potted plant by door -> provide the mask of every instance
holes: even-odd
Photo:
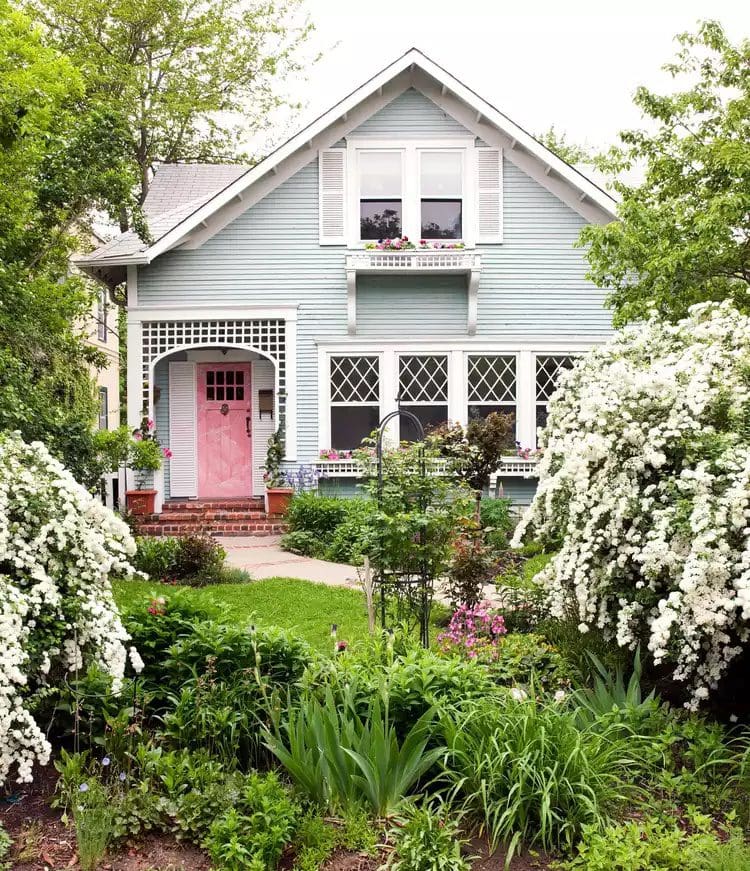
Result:
[[[293,489],[289,484],[287,477],[281,469],[281,465],[283,458],[283,433],[280,426],[269,439],[264,476],[266,488],[265,495],[266,514],[285,515],[293,494]]]
[[[135,515],[142,516],[154,513],[156,490],[144,488],[147,478],[160,468],[164,459],[171,459],[171,451],[167,448],[162,448],[157,440],[153,421],[144,416],[139,428],[133,431],[127,453],[127,465],[134,473],[136,489],[126,491],[127,508]]]

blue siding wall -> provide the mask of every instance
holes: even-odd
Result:
[[[465,278],[458,276],[363,276],[358,280],[357,293],[357,333],[364,336],[425,337],[463,333],[467,330],[468,297]]]
[[[343,247],[321,247],[318,242],[318,179],[317,158],[196,250],[169,252],[139,271],[139,302],[141,306],[235,304],[255,305],[298,304],[298,459],[304,462],[318,457],[317,340],[346,338],[346,284]],[[586,262],[582,251],[572,248],[584,220],[506,159],[504,163],[504,244],[482,247],[483,270],[479,288],[478,337],[543,336],[562,339],[607,333],[611,324],[609,314],[602,306],[603,294],[585,280]],[[466,293],[462,279],[433,278],[413,285],[393,275],[387,290],[381,278],[360,279],[358,297],[359,330],[365,336],[466,335]],[[432,135],[438,137],[466,132],[461,126],[416,91],[407,91],[357,129],[356,136]],[[168,407],[166,374],[158,371],[156,380],[162,390],[158,413],[160,430],[166,436]]]
[[[368,137],[390,139],[431,137],[472,136],[470,132],[451,116],[447,114],[434,103],[415,89],[408,89],[350,133],[352,138]]]

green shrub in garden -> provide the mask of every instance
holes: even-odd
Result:
[[[194,624],[192,634],[178,641],[171,649],[165,665],[165,677],[173,690],[169,709],[163,714],[163,733],[170,746],[195,749],[204,747],[227,764],[237,764],[244,770],[261,761],[260,723],[266,722],[269,699],[274,690],[280,690],[282,698],[294,698],[295,688],[311,658],[309,646],[289,633],[274,629],[249,631],[244,629],[209,622]]]
[[[338,562],[361,564],[371,539],[372,531],[370,520],[377,508],[371,500],[360,498],[342,498],[321,496],[314,492],[302,492],[293,497],[287,517],[289,531],[282,539],[282,546],[292,552]]]
[[[711,831],[712,819],[692,813],[688,822],[691,831],[679,828],[673,820],[649,819],[608,826],[603,829],[593,826],[584,826],[583,835],[572,860],[555,864],[554,868],[566,871],[746,871],[750,866],[750,849],[744,842],[741,829],[723,827],[717,832]]]
[[[290,532],[305,532],[314,534],[319,541],[327,541],[341,522],[345,519],[347,500],[335,497],[320,496],[316,491],[307,491],[295,494],[291,501],[287,512],[286,519]]]
[[[374,528],[373,523],[376,507],[374,501],[363,499],[349,499],[344,501],[348,503],[344,520],[335,530],[325,551],[325,558],[332,561],[359,565],[363,563],[364,556],[370,553],[372,545]]]
[[[12,845],[12,841],[10,837],[7,833],[4,827],[0,823],[0,871],[12,871],[10,862],[6,861]]]
[[[511,511],[511,500],[504,498],[482,498],[480,505],[480,520],[487,545],[496,550],[506,549],[512,532],[516,525],[517,519]]]
[[[208,535],[188,535],[190,536],[156,538],[142,537],[137,539],[137,551],[134,560],[135,567],[155,581],[178,582],[185,585],[200,586],[211,583],[218,583],[224,580],[223,572],[226,551],[215,539]]]
[[[510,693],[500,698],[466,705],[456,715],[442,717],[446,743],[445,772],[452,801],[467,812],[486,831],[493,845],[506,843],[511,856],[523,845],[537,845],[547,850],[572,849],[585,825],[603,825],[609,822],[613,811],[636,792],[627,780],[640,774],[639,743],[632,734],[624,735],[620,727],[580,729],[575,713],[559,702],[541,703],[517,693],[515,699]]]
[[[396,850],[396,859],[388,866],[395,871],[470,871],[470,862],[462,854],[462,848],[467,843],[461,836],[459,824],[454,816],[450,816],[444,805],[433,808],[426,805],[410,809],[402,826],[394,830],[394,843]]]
[[[283,535],[280,542],[282,548],[287,551],[305,556],[317,558],[323,558],[325,554],[326,546],[316,533],[305,530],[294,530]]]
[[[494,683],[487,670],[475,662],[462,660],[456,657],[444,657],[401,636],[397,636],[395,646],[391,639],[377,640],[334,661],[321,659],[305,674],[304,686],[322,699],[327,688],[341,704],[346,698],[361,717],[366,714],[374,694],[383,688],[387,688],[389,703],[389,716],[399,736],[403,737],[415,722],[430,709],[446,707],[468,700],[485,697],[494,691]]]
[[[171,537],[138,537],[136,541],[137,549],[133,562],[136,569],[146,574],[155,581],[159,581],[174,577],[174,567],[180,544],[179,539]]]
[[[79,863],[82,871],[95,871],[99,866],[106,853],[111,838],[114,809],[109,795],[104,787],[94,779],[80,783],[78,793],[71,802],[76,835]]]
[[[294,802],[273,771],[264,775],[250,774],[235,807],[230,808],[212,824],[205,846],[215,864],[226,871],[247,871],[252,868],[261,871],[275,868],[284,848],[293,838],[301,813],[299,806]]]

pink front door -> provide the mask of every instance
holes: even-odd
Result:
[[[198,495],[205,498],[246,497],[252,495],[251,394],[250,384],[251,370],[249,363],[207,363],[198,365],[198,395],[197,399],[198,425]]]

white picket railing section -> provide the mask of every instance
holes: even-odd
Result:
[[[395,251],[367,250],[349,254],[346,260],[346,270],[357,272],[442,272],[463,273],[481,269],[481,255],[472,251],[459,250],[422,250]]]
[[[359,463],[352,459],[341,459],[339,460],[318,460],[313,464],[320,475],[327,478],[358,478],[363,476]],[[509,456],[503,458],[499,467],[493,478],[510,476],[511,477],[536,477],[538,461],[533,459],[526,460],[518,457]],[[430,463],[430,473],[438,475],[445,474],[447,466],[447,460],[433,459]],[[373,475],[375,472],[375,463],[373,459]]]

